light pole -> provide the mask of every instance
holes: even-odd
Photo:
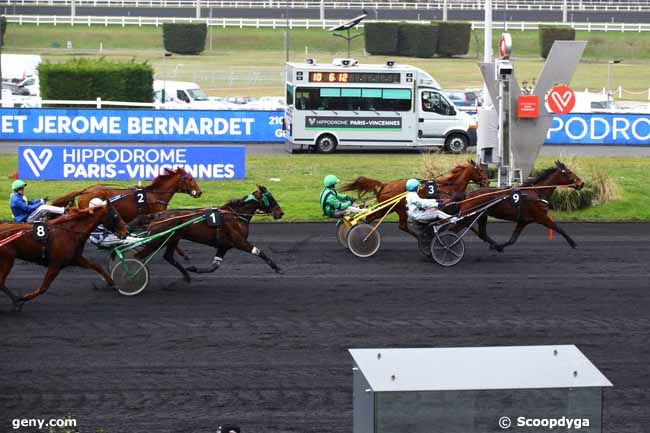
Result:
[[[622,61],[619,59],[615,60],[612,60],[608,61],[608,71],[607,80],[608,98],[608,103],[611,95],[612,97],[611,78],[611,73],[612,65],[615,64],[620,64]]]
[[[492,63],[492,0],[485,0],[484,11],[485,9],[484,20],[484,54],[483,63]],[[486,106],[490,106],[491,102],[488,90],[486,85],[484,83],[483,92],[483,104]]]

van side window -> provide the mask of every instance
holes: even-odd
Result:
[[[449,103],[441,94],[437,92],[432,92],[426,91],[422,93],[422,98],[421,102],[423,111],[436,113],[442,115],[455,115],[455,111]]]
[[[182,90],[177,90],[177,98],[182,101],[188,103],[190,103],[190,100],[186,93]]]

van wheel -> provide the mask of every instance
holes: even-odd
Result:
[[[464,135],[459,133],[455,133],[448,136],[445,141],[445,149],[450,152],[457,154],[465,152],[467,150],[469,142],[468,138]]]
[[[329,134],[324,134],[317,139],[315,147],[318,153],[322,153],[327,154],[332,153],[336,150],[337,144],[336,138]]]

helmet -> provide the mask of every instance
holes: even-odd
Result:
[[[91,199],[89,203],[89,208],[93,208],[99,206],[105,205],[106,203],[105,201],[100,198],[96,197],[92,199]]]
[[[412,179],[407,180],[406,185],[406,190],[412,192],[417,190],[420,184],[420,181],[414,178],[410,178]]]
[[[20,180],[15,180],[12,184],[12,189],[13,191],[17,191],[19,189],[26,187],[27,185],[24,181]]]
[[[328,175],[326,176],[325,177],[323,183],[325,187],[331,187],[335,185],[339,182],[339,179],[334,175]]]

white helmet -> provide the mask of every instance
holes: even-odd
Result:
[[[107,204],[108,203],[100,198],[96,197],[96,198],[91,199],[89,203],[89,208],[93,208],[98,206],[102,206]]]

